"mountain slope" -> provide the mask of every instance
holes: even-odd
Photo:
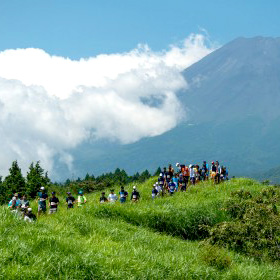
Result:
[[[250,39],[239,38],[220,48],[185,70],[183,74],[189,85],[188,90],[178,93],[178,97],[188,113],[188,120],[160,136],[143,139],[134,144],[124,145],[113,143],[103,142],[83,144],[74,151],[75,159],[74,165],[77,175],[83,175],[87,172],[97,174],[114,169],[118,167],[124,168],[129,172],[141,171],[147,168],[153,171],[154,166],[161,166],[179,161],[187,163],[218,160],[229,167],[232,175],[246,175],[259,172],[278,165],[280,150],[279,142],[280,136],[280,74],[280,38],[269,38],[258,37]]]

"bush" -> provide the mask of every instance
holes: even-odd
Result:
[[[219,246],[214,246],[207,244],[205,245],[203,245],[200,256],[201,258],[206,264],[216,268],[220,270],[226,269],[230,267],[232,263],[232,261],[230,257],[224,249],[217,247]]]
[[[230,214],[234,221],[224,222],[219,224],[209,229],[210,237],[208,240],[210,244],[214,244],[230,248],[239,252],[244,253],[257,259],[266,259],[274,261],[280,260],[280,216],[276,205],[279,201],[279,191],[274,188],[265,188],[258,194],[250,199],[248,196],[233,194],[233,198],[229,201],[227,203],[225,210]]]

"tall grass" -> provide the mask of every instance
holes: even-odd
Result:
[[[218,189],[214,186],[201,185],[199,190],[192,189],[188,194],[177,194],[173,197],[160,199],[152,203],[149,195],[142,194],[143,200],[136,204],[99,205],[97,201],[99,194],[88,195],[89,203],[84,208],[67,210],[66,207],[60,207],[58,214],[42,216],[36,223],[26,223],[14,216],[5,208],[0,209],[0,279],[280,279],[280,270],[278,266],[267,263],[260,264],[249,258],[227,251],[227,256],[231,261],[231,265],[225,269],[220,269],[211,263],[205,261],[204,247],[196,241],[186,241],[176,237],[157,232],[152,226],[153,210],[160,214],[160,208],[164,213],[162,217],[166,217],[175,210],[178,202],[178,212],[190,215],[195,215],[195,205],[202,205],[204,200],[207,206],[215,197],[220,202],[226,198],[229,186],[224,185]],[[142,193],[146,189],[151,189],[148,183],[138,186]],[[100,215],[107,210],[111,213],[122,213],[115,215]],[[185,209],[193,208],[191,212],[181,212]],[[133,222],[127,223],[131,213]],[[148,221],[140,222],[145,216]],[[168,224],[172,228],[172,218]],[[240,182],[230,187],[235,188]],[[203,205],[202,210],[208,210]],[[139,212],[139,216],[132,215]],[[174,220],[175,227],[178,222]],[[217,194],[211,193],[210,189]],[[148,210],[144,209],[149,206]]]

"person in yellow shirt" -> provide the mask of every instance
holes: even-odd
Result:
[[[82,190],[81,189],[78,193],[78,200],[77,198],[78,203],[78,207],[80,207],[84,205],[87,201],[85,196],[84,195]]]

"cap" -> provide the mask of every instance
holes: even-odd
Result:
[[[161,174],[160,172],[160,176],[163,176],[162,172]]]
[[[45,188],[43,186],[39,189],[41,190],[44,190]]]
[[[72,192],[67,192],[68,195],[72,194],[70,193]]]
[[[156,185],[157,184],[153,184],[154,188]]]
[[[83,190],[82,192],[81,190],[77,193],[81,195],[82,193],[83,195]]]
[[[133,189],[136,189],[136,186],[133,186]]]
[[[29,208],[27,209],[29,213],[30,212],[32,211],[32,208]]]
[[[158,185],[158,182],[156,182],[156,185]]]
[[[181,165],[178,163],[176,163],[176,167],[179,167]]]
[[[53,191],[52,194],[53,196],[55,193],[55,191]]]

